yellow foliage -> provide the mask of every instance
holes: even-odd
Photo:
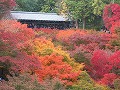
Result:
[[[84,64],[83,63],[81,64],[75,62],[73,57],[72,59],[69,54],[70,53],[66,53],[68,52],[61,49],[63,48],[61,46],[55,47],[51,40],[47,40],[43,38],[42,39],[38,38],[36,39],[32,42],[33,52],[35,54],[40,55],[38,56],[51,55],[53,53],[55,53],[56,54],[64,57],[63,61],[71,65],[72,66],[74,71],[78,71],[83,69],[84,68]]]
[[[60,11],[59,11],[61,15],[63,15],[66,19],[68,16],[68,9],[67,5],[64,0],[62,0],[60,3]]]

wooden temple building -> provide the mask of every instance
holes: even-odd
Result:
[[[15,19],[23,24],[27,24],[28,26],[28,28],[44,28],[59,29],[65,29],[74,27],[74,22],[68,19],[69,18],[64,18],[64,17],[55,13],[50,13],[36,12],[30,12],[16,11],[11,11],[11,15],[13,19]]]

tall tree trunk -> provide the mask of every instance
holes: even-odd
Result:
[[[86,21],[85,23],[85,19],[84,17],[82,21],[83,23],[83,29],[85,29]]]
[[[75,28],[78,29],[79,28],[78,24],[78,20],[75,20]]]

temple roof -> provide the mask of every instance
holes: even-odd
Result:
[[[17,11],[11,11],[11,15],[13,19],[22,20],[39,20],[52,21],[68,21],[68,19],[63,17],[64,16],[59,15],[56,13],[51,13],[37,12],[31,12]]]

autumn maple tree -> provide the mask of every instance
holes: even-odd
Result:
[[[111,30],[111,28],[114,23],[119,21],[120,19],[120,5],[118,4],[108,4],[110,5],[106,5],[103,12],[103,20],[105,25],[107,29]],[[113,31],[112,30],[112,32],[113,32]]]
[[[0,19],[7,13],[12,9],[14,9],[12,8],[16,5],[15,0],[0,0]]]

